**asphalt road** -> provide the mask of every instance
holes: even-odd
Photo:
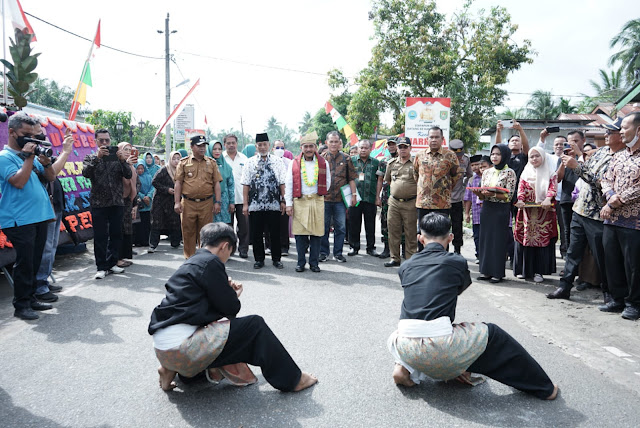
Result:
[[[151,337],[146,332],[151,310],[162,300],[164,281],[182,261],[182,254],[163,240],[156,254],[148,254],[142,250],[126,273],[95,281],[92,252],[57,259],[56,278],[64,288],[54,310],[43,313],[37,322],[24,322],[13,317],[9,284],[0,275],[0,356],[4,369],[0,373],[0,427],[397,427],[428,426],[439,427],[516,426],[539,427],[640,427],[640,324],[596,311],[597,291],[576,292],[571,303],[546,300],[544,293],[553,289],[552,279],[541,285],[513,279],[496,285],[476,282],[459,299],[456,321],[483,321],[496,323],[518,339],[562,389],[556,402],[541,401],[491,380],[473,388],[455,383],[427,382],[411,389],[395,387],[391,379],[393,361],[386,347],[386,338],[396,327],[402,295],[396,268],[384,268],[382,260],[363,255],[348,258],[346,265],[332,261],[321,264],[322,273],[294,273],[295,253],[283,258],[285,270],[277,270],[269,263],[259,272],[252,268],[253,260],[231,259],[227,267],[230,276],[244,283],[241,315],[258,314],[263,316],[303,370],[312,372],[321,380],[317,386],[300,393],[281,393],[269,386],[256,368],[259,384],[243,388],[199,382],[165,393],[159,389]],[[468,239],[465,249],[474,279],[477,274]]]

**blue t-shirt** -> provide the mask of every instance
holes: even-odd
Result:
[[[24,163],[15,150],[5,147],[0,153],[0,228],[9,228],[47,221],[55,218],[52,206],[46,190],[37,177],[35,169],[44,174],[44,168],[38,160],[34,159],[34,168],[28,181],[21,190],[9,183],[9,179],[17,173]]]

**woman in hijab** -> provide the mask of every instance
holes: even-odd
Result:
[[[158,164],[157,166],[154,156],[151,152],[146,152],[145,155],[144,159],[145,167],[146,171],[150,174],[151,180],[159,170],[161,168]]]
[[[221,222],[232,225],[232,214],[235,210],[235,201],[234,182],[233,171],[230,165],[226,163],[224,156],[222,154],[223,150],[221,142],[215,141],[211,147],[211,155],[215,160],[223,179],[221,183],[221,209],[220,213],[214,216],[214,222]]]
[[[558,234],[556,213],[553,207],[557,190],[557,177],[554,163],[541,147],[532,147],[528,155],[528,163],[525,167],[520,179],[516,206],[518,210],[514,227],[514,240],[516,241],[514,255],[514,274],[520,278],[533,278],[535,282],[541,282],[545,279],[541,275],[554,273],[556,268],[555,255],[555,244]]]
[[[131,156],[132,145],[127,142],[122,142],[118,144],[118,148],[124,152],[127,156],[127,162],[130,166],[132,170],[132,177],[128,179],[123,178],[123,189],[124,211],[122,227],[123,229],[123,238],[119,254],[120,258],[117,263],[117,267],[126,267],[131,266],[132,262],[124,259],[132,259],[133,255],[132,246],[133,227],[132,226],[132,213],[133,203],[138,192],[137,187],[139,185],[135,168],[137,158]]]
[[[175,175],[178,164],[181,158],[181,154],[177,151],[172,151],[170,155],[168,164],[160,169],[153,178],[152,185],[155,189],[151,207],[151,229],[149,241],[149,252],[153,253],[156,249],[160,240],[160,233],[168,234],[170,238],[170,243],[173,248],[179,247],[181,240],[181,224],[180,215],[174,211],[174,193]]]
[[[482,177],[481,186],[490,189],[474,190],[476,194],[483,202],[480,220],[482,225],[479,242],[480,280],[489,280],[493,283],[501,282],[505,275],[505,258],[509,225],[511,199],[514,193],[516,185],[516,176],[514,171],[508,167],[507,163],[511,156],[511,151],[506,144],[497,144],[491,148],[490,157],[493,166],[485,171]]]
[[[154,189],[152,185],[152,176],[147,167],[149,164],[147,160],[150,156],[152,162],[151,166],[156,167],[153,161],[153,157],[147,154],[144,160],[139,161],[136,168],[137,173],[137,177],[140,183],[140,187],[137,196],[138,211],[140,215],[140,222],[134,225],[134,245],[139,246],[148,246],[150,233],[150,214],[151,204],[154,193]]]

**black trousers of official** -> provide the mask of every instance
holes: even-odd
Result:
[[[371,251],[375,250],[375,222],[377,211],[377,206],[373,203],[361,201],[357,206],[348,207],[349,244],[353,249],[360,250],[360,237],[362,225],[362,220],[364,215],[364,223],[366,239],[366,250]]]
[[[562,220],[564,224],[564,238],[565,246],[568,250],[571,242],[571,225],[573,214],[573,207],[574,203],[572,202],[570,203],[560,203],[560,213],[562,217]]]
[[[265,249],[263,235],[265,232],[269,234],[271,246],[271,257],[274,262],[281,260],[280,224],[281,211],[250,211],[249,218],[254,258],[256,262],[265,260]]]
[[[46,244],[47,236],[48,222],[41,222],[7,228],[2,230],[12,244],[16,254],[16,258],[13,268],[14,292],[13,305],[16,310],[30,308],[31,303],[36,301],[35,296],[35,292],[37,287],[36,276],[40,266],[44,249]]]
[[[569,290],[573,287],[573,282],[578,273],[580,264],[583,258],[587,245],[588,245],[599,269],[601,274],[601,283],[603,292],[608,292],[608,282],[605,267],[605,250],[603,244],[603,222],[591,219],[580,215],[574,212],[572,218],[569,229],[571,238],[566,252],[564,273],[559,281],[562,288]]]
[[[605,224],[603,232],[603,238],[606,266],[606,273],[608,282],[609,290],[612,296],[616,301],[620,301],[624,300],[626,304],[640,309],[640,230]]]
[[[416,229],[416,236],[419,232],[419,225],[422,218],[426,215],[432,212],[436,212],[445,215],[446,217],[450,217],[450,209],[429,209],[417,208],[418,214]],[[424,247],[418,239],[418,251],[423,251]],[[405,233],[413,233],[413,231],[406,231],[405,229]]]
[[[280,238],[281,248],[282,252],[288,251],[290,247],[289,230],[289,221],[290,217],[285,214],[280,216]],[[266,248],[271,249],[271,244],[269,235],[268,233],[264,235],[265,244]]]
[[[559,228],[560,251],[563,258],[565,257],[568,250],[568,245],[565,241],[565,228],[570,228],[570,224],[565,225],[561,211],[557,210],[557,221]]]
[[[251,315],[230,320],[230,329],[227,341],[222,351],[209,367],[215,368],[230,364],[245,363],[260,367],[264,377],[273,387],[282,391],[292,391],[299,383],[301,376],[301,371],[285,348],[268,326],[262,317],[255,315]]]
[[[532,356],[510,335],[495,324],[487,323],[489,331],[487,347],[483,353],[466,371],[485,375],[499,382],[535,396],[541,399],[545,399],[553,393],[554,385],[546,373]]]
[[[239,242],[238,247],[238,251],[241,253],[247,253],[250,242],[250,232],[249,221],[248,217],[243,214],[243,204],[235,204],[235,217],[233,214],[231,217],[232,223],[232,227],[234,223],[234,217],[237,224],[237,234]]]
[[[123,234],[122,227],[124,208],[123,206],[102,207],[104,208],[93,207],[91,208],[94,237],[94,252],[97,268],[100,272],[102,270],[106,271],[117,264]]]
[[[454,236],[453,240],[453,244],[454,248],[459,248],[463,246],[463,202],[461,201],[459,202],[452,202],[450,210],[450,215],[452,226],[452,232]]]

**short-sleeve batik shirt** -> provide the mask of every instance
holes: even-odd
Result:
[[[241,183],[243,185],[249,186],[249,198],[248,203],[250,212],[255,211],[279,211],[281,198],[280,185],[285,184],[286,173],[286,169],[283,161],[279,158],[270,154],[264,159],[258,154],[248,159],[243,171]]]
[[[451,194],[454,182],[457,177],[459,162],[454,152],[444,147],[440,147],[437,151],[432,151],[428,148],[418,153],[415,158],[414,163],[414,169],[417,176],[417,184],[418,192],[416,202],[416,207],[424,209],[449,209],[451,206]]]

